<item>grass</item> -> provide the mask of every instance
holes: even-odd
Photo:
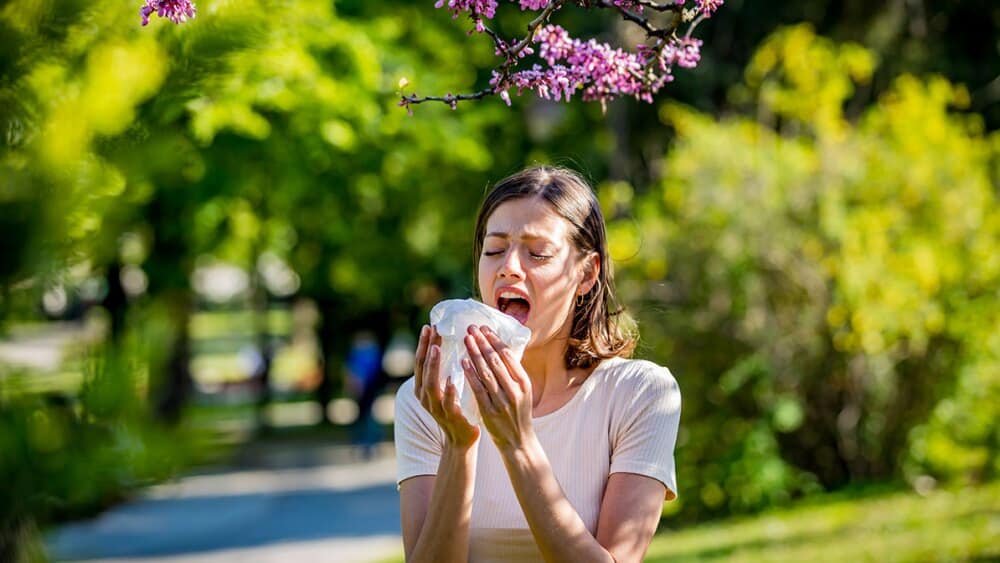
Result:
[[[703,524],[682,530],[661,532],[656,535],[645,558],[645,562],[838,562],[865,562],[1000,561],[1000,482],[984,486],[935,491],[925,496],[910,492],[896,492],[860,497],[837,494],[816,498],[796,507],[772,511],[755,517],[736,518]],[[387,561],[402,562],[400,557]]]
[[[766,562],[806,561],[810,563],[852,561],[905,562],[914,561],[1000,561],[1000,482],[984,486],[935,491],[923,497],[911,492],[899,492],[861,498],[846,498],[842,495],[831,496],[806,505],[767,513],[756,517],[721,521],[674,532],[662,532],[655,537],[646,557],[647,562],[700,561]]]

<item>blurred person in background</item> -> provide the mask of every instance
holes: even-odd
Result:
[[[676,498],[673,452],[680,418],[680,392],[668,369],[647,361],[629,359],[636,340],[630,322],[616,302],[604,220],[592,188],[577,173],[561,168],[535,167],[501,180],[487,195],[479,211],[475,235],[476,285],[482,302],[512,316],[531,330],[531,338],[520,362],[489,328],[470,326],[464,342],[470,358],[462,362],[469,391],[474,392],[483,421],[475,425],[462,416],[455,385],[440,383],[440,338],[432,326],[423,326],[416,354],[415,375],[397,392],[395,430],[404,550],[408,561],[641,561],[661,516],[664,500]]]
[[[362,456],[368,459],[374,454],[374,448],[381,439],[381,429],[372,412],[375,400],[386,382],[382,372],[382,351],[373,333],[369,331],[361,331],[354,335],[345,364],[347,379],[347,389],[358,404],[359,413],[353,429],[353,442],[361,447]]]

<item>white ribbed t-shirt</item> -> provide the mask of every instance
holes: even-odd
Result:
[[[613,358],[604,361],[594,370],[568,402],[556,411],[533,419],[534,430],[564,493],[592,534],[596,532],[600,506],[608,477],[617,472],[635,473],[657,479],[666,486],[668,499],[677,496],[673,453],[679,425],[681,398],[678,386],[668,369],[648,361]],[[537,561],[541,558],[497,448],[483,427],[479,444],[470,533],[470,561]],[[445,438],[442,429],[414,396],[414,382],[412,378],[401,386],[396,397],[395,441],[397,460],[397,484],[416,475],[436,475]]]

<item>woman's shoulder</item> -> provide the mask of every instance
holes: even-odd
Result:
[[[602,399],[597,399],[607,404],[614,420],[630,420],[635,416],[649,412],[673,412],[679,410],[681,401],[680,389],[674,376],[668,368],[648,360],[615,358],[600,372],[596,387]]]
[[[443,436],[442,431],[428,411],[422,406],[415,394],[415,378],[411,377],[402,384],[396,392],[394,409],[396,422],[395,426],[397,430],[401,429],[406,432],[420,430],[427,436]]]
[[[420,405],[415,393],[415,377],[411,377],[404,382],[397,390],[395,398],[396,409],[405,408],[414,408]]]
[[[611,358],[605,361],[594,375],[598,375],[595,387],[616,396],[633,397],[670,394],[679,394],[679,386],[672,372],[666,367],[651,361],[642,359]]]
[[[397,390],[397,398],[401,394],[409,393],[410,395],[414,395],[415,383],[415,377],[411,376],[403,382]]]
[[[619,358],[605,360],[606,364],[602,364],[601,378],[609,383],[633,385],[677,385],[676,380],[669,368],[645,359]]]

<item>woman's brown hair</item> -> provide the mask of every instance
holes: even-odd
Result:
[[[597,253],[600,260],[600,270],[597,282],[574,306],[572,323],[565,359],[567,369],[578,367],[588,368],[605,358],[630,356],[636,344],[636,336],[630,328],[631,322],[615,298],[612,267],[608,255],[605,222],[598,202],[590,185],[575,171],[558,167],[538,166],[529,168],[505,178],[496,184],[483,201],[476,221],[474,252],[474,287],[479,288],[478,265],[482,252],[488,219],[501,204],[514,199],[538,197],[549,203],[555,211],[571,225],[570,240],[581,255]]]

